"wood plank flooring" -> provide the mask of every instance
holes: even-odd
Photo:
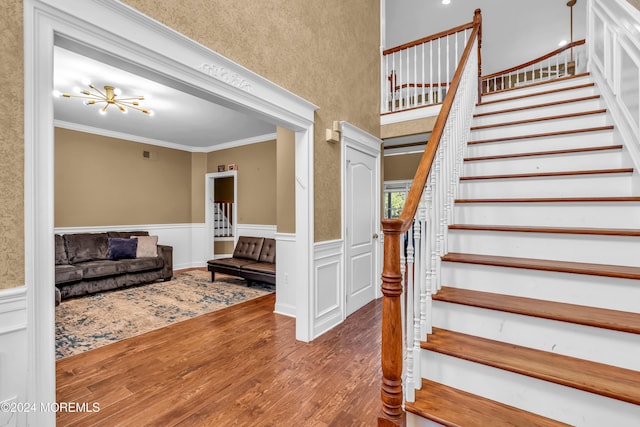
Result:
[[[351,316],[342,324],[310,343],[296,342],[294,319],[273,313],[275,295],[269,295],[58,361],[57,366],[57,402],[99,402],[100,412],[58,413],[57,426],[368,426],[375,425],[380,411],[380,344],[381,300],[372,302]]]

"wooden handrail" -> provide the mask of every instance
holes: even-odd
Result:
[[[387,55],[393,53],[403,50],[425,43],[442,38],[473,27],[474,22],[470,22],[451,29],[447,30],[410,42],[388,49],[383,51],[383,55]]]
[[[494,73],[482,77],[482,80],[486,80],[506,74],[513,73],[511,72],[517,71],[554,56],[568,49],[581,45],[585,43],[584,39],[567,44],[562,47],[544,55],[540,57],[517,66]]]
[[[384,259],[381,288],[383,295],[381,366],[382,364],[382,385],[381,389],[382,415],[378,420],[378,426],[388,425],[392,422],[401,422],[404,415],[402,407],[402,365],[403,351],[402,344],[403,336],[401,310],[402,280],[399,261],[400,257],[400,236],[410,228],[415,215],[449,115],[467,62],[470,56],[474,41],[480,36],[482,20],[480,9],[475,9],[472,25],[473,29],[461,58],[420,162],[399,218],[382,220],[382,227],[384,234]]]

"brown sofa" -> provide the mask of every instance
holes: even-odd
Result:
[[[173,247],[164,245],[156,245],[157,256],[145,256],[137,257],[135,245],[133,256],[120,259],[114,250],[115,244],[121,242],[131,250],[131,246],[123,239],[129,239],[133,236],[149,236],[148,231],[116,232],[101,233],[76,233],[60,235],[55,235],[55,276],[56,295],[56,300],[160,280],[170,280],[173,274],[173,266],[172,259]],[[147,249],[154,247],[146,245]],[[147,253],[142,255],[151,255]]]
[[[215,281],[215,272],[241,277],[251,281],[262,282],[276,285],[276,246],[275,239],[240,236],[237,243],[231,258],[216,259],[207,261],[208,271],[210,271],[212,276],[212,281]]]

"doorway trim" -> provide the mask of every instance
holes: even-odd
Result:
[[[231,171],[208,173],[205,176],[205,218],[207,233],[207,255],[208,259],[215,259],[215,254],[214,247],[215,243],[214,224],[212,219],[214,214],[212,211],[215,198],[214,184],[216,178],[232,177],[234,180],[234,197],[232,213],[233,223],[232,227],[233,231],[232,236],[233,236],[234,248],[237,240],[238,198],[238,179],[236,170],[231,170]]]
[[[297,310],[296,339],[310,341],[309,296],[313,285],[312,250],[314,232],[313,215],[313,142],[314,112],[318,107],[166,26],[119,2],[107,0],[24,0],[24,124],[25,168],[24,175],[25,197],[25,279],[27,291],[27,362],[26,401],[55,403],[54,268],[54,185],[53,86],[53,47],[58,37],[139,66],[191,88],[212,101],[261,118],[275,125],[293,130],[296,135],[296,223],[297,283],[308,284],[300,287],[296,297]],[[55,413],[36,412],[27,414],[28,425],[55,426]]]

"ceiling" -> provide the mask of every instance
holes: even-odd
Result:
[[[189,151],[211,151],[215,149],[273,139],[276,131],[275,125],[233,110],[168,85],[166,80],[161,82],[151,74],[144,76],[144,70],[127,71],[116,60],[109,66],[109,58],[102,56],[99,60],[56,45],[54,52],[54,89],[62,92],[73,93],[74,87],[89,89],[83,82],[89,81],[104,92],[103,87],[108,85],[121,89],[123,98],[143,95],[146,99],[140,102],[140,106],[154,111],[153,117],[131,109],[125,115],[113,106],[109,107],[106,114],[98,114],[102,105],[84,105],[81,98],[54,97],[54,119],[57,126]]]

